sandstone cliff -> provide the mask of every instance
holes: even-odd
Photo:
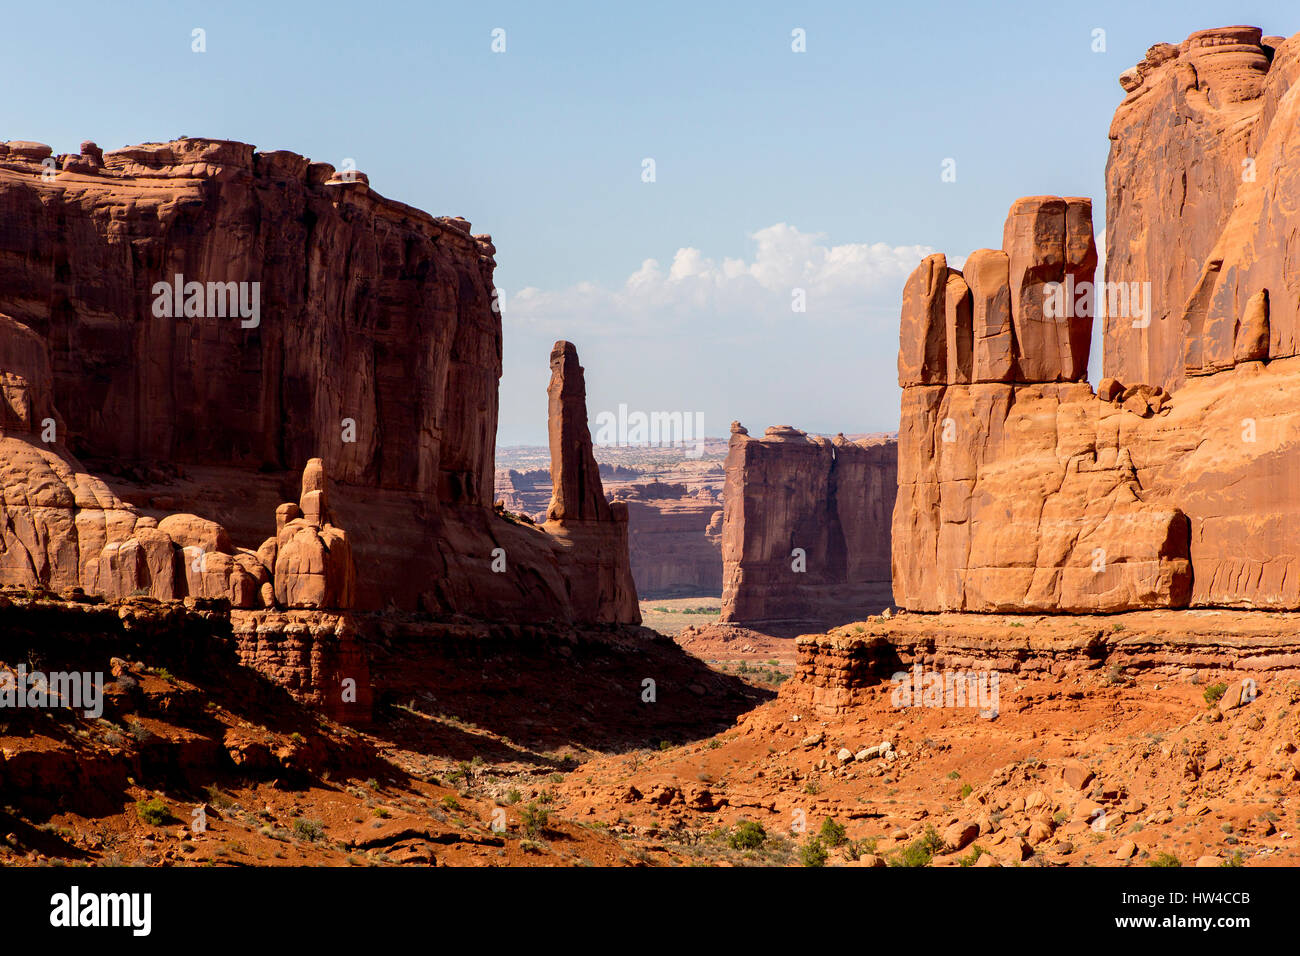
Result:
[[[770,427],[762,438],[751,437],[739,423],[734,423],[727,463],[722,527],[723,587],[722,622],[739,624],[842,621],[873,612],[889,603],[890,516],[896,487],[895,443],[890,440],[847,441],[842,435],[832,441],[788,427]]]
[[[621,485],[612,493],[627,507],[629,518],[629,545],[632,571],[640,597],[718,596],[722,589],[721,537],[709,531],[722,515],[722,503],[710,489],[703,487],[692,495],[685,485],[654,481]]]
[[[1056,309],[1055,290],[1092,283],[1096,260],[1089,200],[1033,197],[1017,201],[1006,219],[1003,250],[982,250],[969,257],[969,282],[940,256],[929,256],[909,278],[902,308],[899,371],[903,392],[899,442],[899,493],[893,517],[893,585],[895,601],[913,610],[1034,610],[1067,612],[1185,604],[1191,588],[1187,520],[1177,509],[1146,502],[1128,450],[1118,442],[1122,411],[1106,412],[1085,381],[1092,319],[1089,309]]]
[[[34,143],[0,144],[0,369],[4,390],[7,485],[31,488],[25,500],[6,496],[10,529],[0,567],[6,582],[80,586],[95,594],[128,588],[170,597],[221,592],[239,607],[387,605],[500,620],[635,621],[625,594],[605,596],[601,580],[626,578],[625,528],[605,512],[583,517],[583,542],[509,522],[491,509],[502,325],[492,303],[493,245],[461,219],[436,218],[372,192],[364,175],[235,142],[187,138],[103,153],[92,143],[66,156]],[[206,564],[171,574],[204,578],[167,591],[167,551],[202,547]],[[558,448],[557,468],[569,469],[583,449]],[[575,559],[599,574],[565,580]],[[266,539],[270,515],[276,515],[275,538]],[[600,555],[583,553],[589,539]]]
[[[1294,346],[1297,279],[1287,258],[1296,243],[1294,163],[1288,158],[1300,140],[1295,118],[1276,121],[1299,102],[1291,65],[1296,39],[1259,46],[1259,30],[1235,28],[1192,35],[1182,51],[1193,53],[1181,66],[1178,48],[1157,47],[1124,83],[1129,92],[1112,129],[1108,280],[1152,280],[1157,308],[1150,329],[1108,321],[1104,345],[1107,376],[1094,392],[1084,379],[1089,325],[1103,290],[1090,288],[1095,262],[1087,200],[1021,199],[1008,216],[1003,250],[977,251],[958,274],[938,255],[925,260],[907,282],[902,309],[899,372],[903,392],[899,447],[899,495],[893,523],[894,599],[909,609],[1079,613],[1189,606],[1300,608],[1300,407],[1300,361]],[[1199,155],[1217,139],[1195,118],[1181,115],[1186,103],[1160,100],[1175,95],[1248,119],[1253,108],[1268,135],[1260,140],[1254,182],[1228,183],[1212,171],[1235,163],[1230,148],[1201,165]],[[1209,195],[1169,210],[1164,189],[1184,165],[1200,176]],[[1188,299],[1179,319],[1159,325],[1160,302],[1174,302]]]
[[[1179,44],[1156,43],[1138,65],[1119,79],[1127,95],[1112,120],[1107,177],[1107,278],[1131,289],[1150,283],[1152,307],[1148,316],[1108,315],[1105,330],[1105,375],[1173,389],[1188,375],[1211,373],[1244,361],[1292,356],[1300,351],[1300,270],[1297,266],[1300,226],[1294,211],[1300,192],[1300,99],[1295,88],[1300,75],[1300,38],[1263,37],[1260,28],[1236,26],[1198,31]]]

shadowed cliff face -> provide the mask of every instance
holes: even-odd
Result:
[[[436,218],[373,193],[364,175],[235,142],[187,139],[103,153],[88,142],[78,154],[54,157],[39,143],[0,143],[0,359],[10,427],[32,436],[7,461],[29,485],[33,468],[54,469],[69,491],[53,526],[34,498],[27,507],[44,533],[17,536],[4,561],[15,584],[77,584],[94,593],[147,592],[167,600],[197,593],[168,557],[173,548],[197,545],[167,523],[218,528],[207,547],[218,575],[200,586],[204,597],[229,596],[235,606],[397,607],[512,621],[635,621],[635,593],[604,598],[596,580],[565,581],[567,566],[578,558],[605,578],[627,574],[626,533],[594,487],[604,512],[581,516],[598,553],[492,512],[492,487],[501,351],[501,318],[493,306],[494,246],[460,219]],[[566,475],[591,457],[571,424],[557,447],[557,467]],[[586,422],[581,376],[563,420]],[[311,460],[300,504],[282,504]],[[37,433],[55,405],[63,413],[52,436]],[[274,512],[277,539],[265,538]],[[100,550],[114,550],[102,571]]]
[[[739,624],[837,624],[873,613],[889,604],[890,517],[896,488],[896,444],[891,440],[850,442],[841,435],[832,441],[788,427],[769,427],[762,438],[754,438],[738,423],[733,423],[726,473],[722,543],[724,585],[721,622]]]
[[[464,220],[439,219],[373,194],[362,174],[336,175],[331,167],[288,152],[261,153],[246,144],[204,139],[119,149],[98,162],[96,149],[54,161],[62,169],[48,177],[35,147],[0,147],[0,309],[47,339],[54,371],[54,395],[84,456],[301,468],[308,457],[321,456],[329,473],[342,482],[435,494],[441,501],[488,505],[500,368],[500,323],[491,306],[494,249],[488,236],[472,237]],[[240,291],[250,306],[256,282],[257,316],[234,315],[231,301],[208,294],[209,283],[247,283]],[[183,301],[159,304],[158,282],[171,286],[182,275]],[[191,301],[188,282],[204,285],[200,299]]]

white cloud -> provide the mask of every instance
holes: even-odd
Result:
[[[698,248],[682,247],[669,258],[647,258],[620,284],[584,282],[558,289],[527,288],[506,296],[504,362],[499,439],[504,443],[545,443],[546,358],[552,342],[562,338],[576,343],[585,366],[589,416],[627,404],[631,409],[680,411],[704,415],[706,434],[726,436],[729,421],[739,418],[760,434],[767,424],[788,424],[825,433],[897,429],[899,405],[896,362],[901,294],[907,277],[932,248],[881,243],[829,244],[825,235],[804,232],[780,222],[752,234],[745,258],[711,257]],[[792,310],[792,292],[804,289],[806,312]]]
[[[706,321],[722,337],[760,322],[782,323],[794,315],[791,305],[794,289],[804,289],[807,310],[797,317],[817,325],[862,321],[864,315],[892,315],[895,323],[902,287],[907,276],[932,249],[926,246],[892,246],[886,243],[827,244],[825,234],[802,232],[789,224],[778,223],[751,234],[752,259],[708,258],[701,250],[689,247],[678,248],[667,268],[654,258],[647,258],[620,286],[608,287],[586,281],[558,291],[527,287],[508,297],[504,316],[507,327],[569,337],[604,333],[621,336],[689,329],[698,334],[700,321]]]

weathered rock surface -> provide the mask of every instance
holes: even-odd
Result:
[[[631,571],[640,597],[667,597],[720,594],[722,587],[721,535],[710,535],[709,530],[716,523],[720,526],[723,510],[722,502],[705,488],[692,495],[684,485],[656,481],[623,485],[614,492],[616,500],[627,507]]]
[[[1004,254],[984,249],[972,257],[983,339],[994,338],[982,361],[990,378],[1013,374],[1017,382],[983,381],[971,369],[951,364],[945,383],[921,385],[904,376],[898,453],[899,489],[893,516],[893,586],[895,601],[913,610],[1044,611],[1074,612],[1185,605],[1192,591],[1188,520],[1178,508],[1146,500],[1129,450],[1119,441],[1119,411],[1105,413],[1085,381],[1091,323],[1090,309],[1077,309],[1071,290],[1092,282],[1096,258],[1088,200],[1032,197],[1013,204],[1004,229]],[[902,335],[925,334],[907,315],[913,305],[904,297]],[[1011,330],[1009,363],[1004,344],[1003,300],[1009,303]],[[945,309],[951,321],[964,322],[975,310]],[[914,272],[914,279],[932,269],[932,256]],[[916,348],[914,343],[900,343],[900,356]],[[963,288],[950,280],[947,290]]]
[[[1083,381],[1025,384],[984,383],[904,386],[899,444],[899,493],[893,525],[895,600],[908,609],[1077,613],[1210,605],[1288,609],[1300,606],[1300,409],[1287,397],[1300,394],[1300,357],[1262,359],[1271,296],[1254,295],[1243,302],[1235,346],[1241,361],[1214,374],[1190,376],[1175,390],[1108,377],[1094,391]],[[1037,346],[1050,351],[1052,368],[1063,362],[1061,344],[1074,340],[1044,335]],[[1015,359],[1022,370],[1028,366],[1025,341],[1017,334]],[[1051,257],[1029,252],[1030,262]],[[1054,249],[1058,233],[1047,231]]]
[[[848,441],[841,436],[832,441],[788,427],[769,427],[762,438],[751,437],[739,423],[734,423],[726,470],[722,532],[723,582],[722,623],[748,624],[766,622],[822,622],[859,616],[889,604],[889,523],[896,481],[896,444],[891,440]]]
[[[157,595],[188,593],[230,592],[239,607],[265,606],[271,600],[303,605],[351,600],[362,608],[397,607],[509,620],[587,621],[573,603],[560,555],[575,545],[493,513],[492,484],[501,356],[501,318],[492,306],[495,247],[461,219],[436,218],[376,194],[365,179],[288,152],[258,152],[250,144],[187,138],[108,152],[86,143],[79,154],[56,156],[54,176],[42,162],[53,151],[36,143],[0,143],[0,312],[6,315],[0,363],[1,426],[67,445],[53,457],[30,443],[5,458],[6,468],[53,470],[58,477],[34,478],[40,495],[58,498],[55,513],[36,501],[23,506],[40,529],[21,535],[26,547],[0,558],[9,580],[80,580],[97,591],[101,574],[119,590],[135,584]],[[188,539],[178,547],[204,550],[167,574],[161,522],[176,511],[219,523],[230,539],[214,549]],[[274,549],[264,545],[268,510],[296,492],[297,475],[315,457],[332,480],[328,512],[305,486],[295,514],[283,518]],[[627,562],[613,544],[581,559],[607,577]],[[89,527],[74,538],[65,500]],[[353,551],[358,575],[348,584],[345,552]],[[508,557],[505,574],[491,569],[502,551]],[[132,536],[140,520],[152,533]]]
[[[1125,381],[1145,382],[1173,390],[1188,375],[1210,373],[1244,361],[1292,356],[1300,352],[1300,273],[1296,261],[1300,224],[1294,212],[1300,199],[1300,135],[1300,101],[1294,92],[1300,75],[1300,39],[1263,38],[1258,27],[1234,26],[1195,32],[1179,45],[1157,43],[1138,66],[1120,78],[1127,95],[1114,117],[1107,171],[1107,278],[1130,292],[1150,283],[1149,326],[1140,315],[1110,314],[1105,327],[1105,373]]]
[[[0,318],[0,372],[11,384],[6,407],[11,411],[0,434],[0,475],[5,491],[0,508],[0,583],[57,590],[77,589],[114,600],[146,595],[168,602],[185,598],[224,599],[237,608],[288,606],[315,608],[346,608],[352,606],[354,570],[346,533],[328,522],[321,460],[312,459],[303,475],[302,515],[285,524],[279,535],[285,545],[277,562],[274,548],[257,552],[235,549],[225,527],[194,514],[170,514],[159,520],[122,501],[104,483],[87,472],[61,441],[61,423],[50,401],[50,373],[43,342],[29,330],[4,315]]]
[[[1009,676],[1055,675],[1086,670],[1181,673],[1183,679],[1198,671],[1217,673],[1225,670],[1293,676],[1300,672],[1300,641],[1294,628],[1300,621],[1296,614],[1225,611],[1216,615],[1195,615],[1167,609],[1117,614],[1028,619],[991,614],[898,615],[890,619],[874,618],[820,634],[800,635],[795,680],[790,683],[796,695],[824,716],[850,712],[886,684],[919,667],[926,674],[1000,674],[1001,692],[1009,690]],[[1229,686],[1239,692],[1240,680]]]
[[[722,509],[720,479],[717,492],[708,484],[689,485],[653,477],[649,481],[636,469],[600,464],[600,474],[607,500],[624,502],[628,511],[629,559],[639,599],[719,595],[722,588],[721,530]],[[509,470],[497,468],[496,477],[496,497],[504,509],[544,524],[551,495],[549,469]]]
[[[594,456],[587,418],[585,377],[573,344],[559,340],[551,351],[548,422],[551,451],[552,496],[543,530],[555,539],[570,601],[579,620],[603,623],[640,623],[640,612],[628,556],[627,505],[607,502]]]

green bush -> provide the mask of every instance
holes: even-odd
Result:
[[[755,850],[760,848],[767,839],[767,835],[763,826],[755,821],[741,820],[728,835],[729,846],[737,850]]]
[[[293,834],[300,839],[310,842],[316,842],[324,838],[325,834],[324,826],[321,822],[300,818],[293,821]]]
[[[1148,866],[1155,867],[1181,867],[1181,863],[1175,855],[1167,852],[1161,852],[1148,862]]]
[[[172,817],[168,807],[160,798],[156,797],[147,801],[142,799],[136,803],[137,815],[142,822],[154,826],[160,826],[168,822]]]
[[[846,828],[832,818],[826,818],[823,823],[818,837],[829,847],[838,847],[844,845],[847,841]]]
[[[1203,693],[1207,706],[1213,706],[1223,696],[1227,689],[1227,683],[1216,683],[1206,687]]]
[[[981,847],[977,845],[972,847],[970,854],[959,858],[958,862],[961,867],[973,867],[979,858],[987,852]]]
[[[930,864],[935,854],[945,847],[942,839],[933,826],[928,826],[924,834],[890,857],[888,861],[890,866],[897,867],[924,867]]]
[[[827,861],[828,855],[825,847],[819,837],[814,837],[801,848],[800,855],[802,864],[807,867],[824,867]]]
[[[524,833],[530,838],[538,836],[546,830],[549,822],[549,811],[540,807],[534,802],[530,802],[525,808],[520,811],[520,820]]]

